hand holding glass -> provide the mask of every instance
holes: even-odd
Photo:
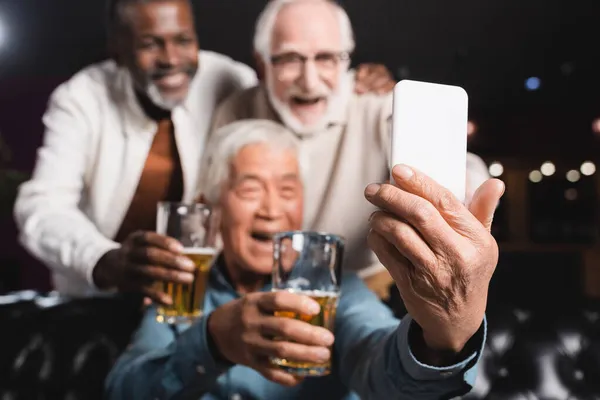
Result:
[[[299,319],[312,325],[323,327],[333,332],[337,306],[340,293],[341,267],[343,258],[344,241],[340,236],[311,232],[294,231],[281,233],[274,236],[274,242],[273,291],[284,290],[310,297],[322,306],[318,315],[305,315],[291,312],[281,311],[275,312],[275,316]],[[299,376],[319,376],[328,375],[331,371],[331,360],[319,364],[299,362],[280,358],[271,358],[271,362],[289,373]]]
[[[157,282],[158,288],[172,298],[172,306],[159,306],[157,310],[157,321],[163,323],[171,323],[192,322],[202,315],[205,295],[209,272],[217,252],[216,244],[217,226],[215,214],[208,206],[201,204],[188,204],[172,202],[160,202],[157,208],[157,233],[171,237],[179,241],[184,247],[183,254],[192,260],[196,266],[193,283],[189,284],[166,282]]]

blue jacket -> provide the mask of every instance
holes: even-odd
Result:
[[[149,308],[132,343],[116,364],[106,380],[107,398],[115,400],[185,399],[222,400],[260,399],[264,400],[321,399],[333,400],[376,399],[389,400],[447,399],[464,394],[472,388],[476,374],[476,365],[480,357],[486,336],[486,321],[472,341],[476,341],[478,350],[466,357],[462,362],[443,368],[422,364],[413,355],[408,344],[408,333],[413,323],[409,314],[400,321],[354,274],[345,276],[341,286],[342,292],[336,314],[332,373],[325,377],[308,378],[296,387],[288,388],[269,381],[250,368],[238,365],[233,366],[215,362],[207,343],[207,315],[218,307],[239,297],[216,264],[211,270],[205,301],[205,315],[190,326],[179,326],[172,329],[167,325],[155,321],[155,308]],[[267,291],[272,288],[268,285],[262,289]]]

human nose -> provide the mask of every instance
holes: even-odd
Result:
[[[260,216],[267,219],[273,220],[279,218],[282,214],[282,204],[280,196],[274,191],[267,191],[264,196],[261,203]]]
[[[178,51],[177,46],[171,43],[166,43],[162,48],[162,50],[158,59],[159,63],[163,66],[168,66],[170,67],[178,65],[180,61],[180,59]]]
[[[310,92],[315,90],[319,86],[320,77],[318,69],[313,59],[307,59],[303,64],[300,76],[300,84],[303,90]]]

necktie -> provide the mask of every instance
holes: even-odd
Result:
[[[174,134],[174,128],[171,119],[163,119],[158,121],[158,128],[149,151],[140,179],[127,213],[115,238],[118,243],[126,239],[128,235],[138,230],[156,231],[156,213],[157,203],[161,201],[181,201],[183,194],[183,174]]]

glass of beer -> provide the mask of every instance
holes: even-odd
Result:
[[[279,291],[283,290],[309,296],[321,305],[320,313],[316,315],[304,315],[293,312],[279,311],[275,312],[275,316],[298,319],[314,325],[323,327],[333,332],[337,306],[340,294],[341,269],[344,249],[344,239],[332,234],[312,232],[294,231],[277,234],[274,238],[274,262],[272,275],[273,291]],[[331,371],[331,360],[321,363],[308,363],[272,357],[271,363],[296,376],[321,376],[328,375]]]
[[[216,242],[218,225],[215,214],[211,208],[200,203],[190,204],[171,202],[159,202],[157,210],[157,233],[177,239],[184,247],[183,254],[193,261],[196,268],[193,282],[189,284],[166,282],[157,282],[158,288],[172,298],[172,306],[157,306],[157,322],[173,324],[191,322],[202,315],[203,311],[205,294],[210,270],[213,261],[217,254]]]

